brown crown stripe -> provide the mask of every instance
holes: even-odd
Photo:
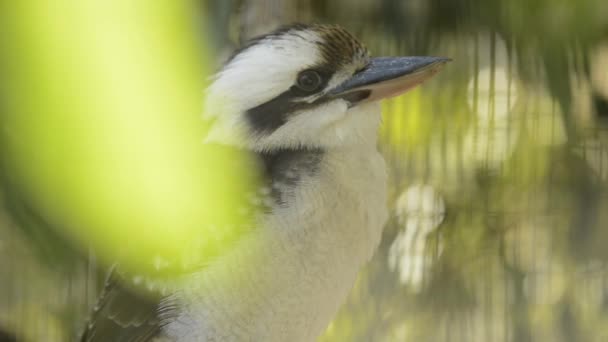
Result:
[[[351,64],[355,61],[359,60],[365,63],[369,58],[369,53],[365,46],[346,30],[339,26],[333,25],[311,25],[310,29],[318,32],[322,39],[318,44],[321,50],[324,59],[333,66],[336,70],[343,66]]]
[[[282,27],[270,33],[254,38],[233,53],[226,63],[229,64],[237,56],[249,48],[258,44],[268,39],[279,39],[287,35],[297,36],[304,38],[300,33],[308,30],[316,32],[320,35],[321,41],[316,43],[319,45],[323,58],[327,62],[323,65],[331,66],[334,71],[346,65],[359,62],[363,65],[367,64],[370,54],[366,47],[345,29],[337,25],[315,24],[301,24],[300,23]]]

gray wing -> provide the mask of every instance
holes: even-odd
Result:
[[[88,323],[81,337],[80,342],[139,342],[152,341],[156,338],[161,336],[162,322],[159,315],[166,319],[169,308],[161,307],[163,299],[162,295],[148,291],[144,293],[126,284],[117,270],[113,268],[110,272],[101,295]]]

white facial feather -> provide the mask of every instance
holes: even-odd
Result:
[[[321,39],[317,33],[312,32],[301,32],[296,35],[288,35],[281,38],[265,39],[259,43],[248,48],[234,58],[218,76],[210,89],[210,95],[217,95],[231,99],[241,104],[240,110],[244,111],[249,108],[254,107],[270,100],[288,89],[295,83],[298,72],[317,64],[322,60],[316,43]]]
[[[348,104],[343,100],[336,100],[297,114],[284,125],[268,136],[264,136],[253,142],[253,145],[260,149],[316,147],[327,148],[362,145],[375,146],[377,129],[380,121],[380,103],[370,103],[348,109]]]
[[[319,44],[324,38],[315,30],[291,32],[277,37],[265,38],[236,55],[218,75],[208,90],[204,116],[216,121],[206,141],[235,145],[257,151],[266,151],[284,148],[303,147],[328,147],[357,142],[350,137],[361,136],[359,126],[365,125],[367,121],[378,119],[359,116],[350,117],[348,103],[340,98],[293,113],[286,123],[270,133],[251,133],[246,111],[271,100],[290,89],[296,82],[299,72],[324,63]],[[334,88],[353,75],[362,65],[360,60],[356,60],[351,64],[345,65],[334,73],[325,90]],[[299,102],[312,102],[325,93],[295,100]]]

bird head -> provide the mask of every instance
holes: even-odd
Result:
[[[269,151],[285,149],[318,148],[328,148],[365,143],[375,143],[375,133],[380,120],[379,100],[401,94],[434,75],[448,59],[439,57],[387,57],[371,58],[367,49],[353,36],[342,27],[331,25],[299,25],[282,28],[274,32],[254,39],[233,55],[217,75],[209,88],[205,112],[207,116],[216,117],[217,123],[207,139],[237,144],[255,151]]]

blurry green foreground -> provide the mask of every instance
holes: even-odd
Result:
[[[197,50],[193,27],[195,18],[186,2],[178,1],[151,3],[147,1],[19,1],[4,5],[1,19],[3,32],[2,69],[2,161],[5,180],[15,200],[40,217],[59,235],[72,241],[86,254],[89,247],[106,265],[120,259],[124,267],[140,272],[156,269],[162,264],[165,268],[191,266],[211,256],[236,234],[236,228],[243,225],[231,213],[246,185],[251,183],[236,165],[243,156],[214,150],[202,144],[205,128],[201,119],[203,81],[206,73],[204,51]]]

